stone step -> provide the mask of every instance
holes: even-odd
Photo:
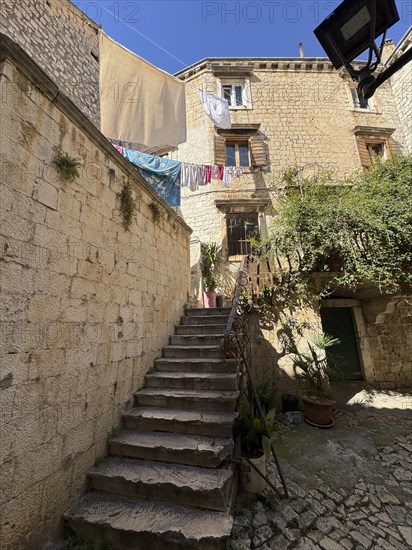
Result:
[[[123,423],[125,428],[146,431],[155,431],[188,434],[202,435],[212,437],[232,437],[233,431],[233,424],[239,413],[231,412],[220,412],[177,409],[170,409],[150,407],[135,407],[122,416]]]
[[[226,550],[232,528],[233,518],[229,513],[202,510],[190,507],[146,500],[133,500],[92,492],[82,496],[66,513],[64,517],[73,531],[81,538],[93,541],[104,541],[113,550],[140,550],[144,548],[152,550],[215,550]]]
[[[110,453],[113,455],[162,462],[167,462],[209,468],[217,468],[231,457],[233,449],[233,440],[228,438],[213,438],[196,435],[162,433],[158,432],[140,432],[132,430],[122,430],[119,434],[111,439],[109,443]]]
[[[233,476],[232,469],[221,468],[217,469],[202,468],[177,464],[152,462],[135,459],[125,459],[110,457],[89,471],[88,476],[92,489],[130,498],[144,498],[152,500],[158,500],[224,512],[227,508],[230,495]]]
[[[198,315],[194,316],[182,316],[180,320],[180,325],[214,325],[227,324],[229,316],[219,315],[209,315],[201,316]]]
[[[205,335],[175,335],[171,336],[170,341],[170,345],[183,346],[223,346],[224,334],[209,334]]]
[[[224,358],[223,349],[219,346],[215,345],[193,346],[170,345],[163,347],[163,354],[165,358],[170,358],[168,357],[176,358],[180,357],[184,358],[188,358],[192,357],[197,358]]]
[[[135,393],[136,401],[139,406],[156,407],[175,408],[208,411],[213,411],[234,412],[236,402],[239,392],[237,391],[219,391],[203,390],[146,388]]]
[[[176,335],[198,335],[215,334],[219,334],[224,335],[226,328],[226,324],[204,324],[206,325],[198,324],[186,324],[184,325],[176,325],[175,327]]]
[[[171,372],[175,371],[196,372],[237,373],[237,362],[233,359],[212,358],[210,359],[205,358],[201,359],[187,358],[160,358],[155,361],[155,366],[158,371],[166,371]]]
[[[202,373],[180,372],[169,372],[159,371],[145,376],[146,384],[148,388],[166,388],[187,389],[224,391],[237,390],[237,375],[229,373]]]
[[[189,317],[195,317],[202,316],[200,317],[209,316],[229,316],[232,308],[226,307],[221,308],[189,308],[185,310],[185,315]]]

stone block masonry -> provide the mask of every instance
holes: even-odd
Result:
[[[117,152],[91,123],[25,53],[4,37],[0,37],[0,90],[15,90],[1,98],[0,189],[1,202],[0,245],[0,350],[1,354],[0,373],[0,546],[2,550],[45,548],[56,533],[61,516],[84,486],[87,470],[106,453],[107,436],[117,427],[122,412],[169,338],[188,298],[190,278],[189,253],[190,229]],[[53,162],[57,148],[80,161],[80,176],[73,183],[63,179]],[[119,196],[126,180],[131,184],[136,209],[129,232],[123,230]],[[152,203],[159,209],[160,219],[153,219]]]
[[[99,69],[99,49],[98,26],[81,11],[69,0],[1,0],[0,32],[5,34],[22,46],[25,50],[58,85],[63,92],[91,119],[96,126],[100,128]]]

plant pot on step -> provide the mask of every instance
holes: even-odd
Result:
[[[205,308],[213,308],[217,307],[216,304],[216,291],[204,291],[203,294],[203,303]]]
[[[246,491],[252,493],[259,493],[265,490],[267,486],[266,482],[242,456],[242,461],[240,471],[240,477],[242,488]],[[248,458],[257,468],[262,474],[266,476],[266,458],[263,452],[261,456],[256,458]]]
[[[336,401],[330,400],[323,400],[321,401],[307,396],[303,396],[302,399],[305,418],[306,422],[314,426],[322,428],[328,428],[333,427],[334,423],[332,416],[332,408]]]

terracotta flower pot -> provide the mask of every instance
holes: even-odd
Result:
[[[204,291],[203,294],[203,299],[204,307],[207,308],[215,308],[216,306],[216,292],[214,291]]]
[[[267,486],[266,482],[248,463],[243,457],[242,460],[240,475],[242,488],[246,491],[252,493],[259,493],[265,490]],[[266,475],[266,461],[265,456],[263,453],[261,457],[248,459],[258,468],[260,472]]]
[[[305,418],[306,422],[317,427],[326,428],[332,427],[334,424],[332,417],[332,408],[336,401],[329,400],[327,401],[320,401],[307,396],[303,396],[302,399]]]

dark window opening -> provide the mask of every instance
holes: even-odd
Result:
[[[237,214],[227,214],[226,222],[227,224],[227,238],[228,254],[229,256],[242,255],[248,255],[251,251],[251,247],[249,239],[259,237],[258,213],[241,213]]]

